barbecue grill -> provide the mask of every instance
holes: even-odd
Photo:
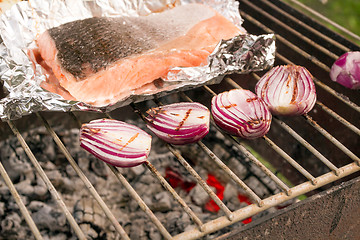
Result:
[[[214,166],[213,171],[219,175],[226,175],[249,200],[250,204],[234,209],[230,209],[201,175],[182,148],[160,142],[174,158],[195,183],[200,186],[219,208],[219,215],[205,223],[190,206],[189,200],[163,175],[164,169],[148,161],[142,165],[177,203],[185,214],[189,216],[192,227],[173,235],[165,225],[167,220],[159,218],[154,208],[149,207],[145,200],[146,196],[140,195],[126,177],[128,169],[120,169],[107,165],[118,181],[118,188],[124,189],[133,201],[137,203],[148,219],[147,224],[154,226],[163,239],[197,239],[218,232],[226,233],[223,238],[239,238],[246,236],[252,239],[270,238],[275,225],[269,228],[269,219],[280,219],[281,214],[303,209],[297,206],[316,206],[315,202],[328,203],[330,195],[353,184],[359,185],[360,159],[360,96],[358,91],[346,89],[340,85],[331,81],[329,75],[331,64],[344,52],[360,50],[359,46],[281,1],[277,0],[240,0],[240,12],[245,21],[243,25],[252,34],[276,33],[277,51],[275,65],[286,64],[295,64],[305,66],[314,76],[318,99],[314,108],[311,112],[300,117],[274,117],[270,131],[265,137],[255,140],[244,141],[222,133],[211,122],[212,134],[224,138],[222,148],[238,161],[256,167],[278,190],[264,197],[259,195],[254,187],[245,179],[237,175],[217,153],[207,136],[194,146]],[[18,120],[1,123],[2,139],[15,135],[37,173],[45,184],[52,198],[65,217],[75,236],[80,239],[86,239],[88,234],[79,224],[74,216],[73,207],[66,205],[61,193],[46,173],[36,157],[36,153],[23,136],[29,130],[39,126],[44,126],[56,145],[81,180],[91,196],[91,200],[95,200],[105,216],[105,220],[113,224],[113,231],[122,239],[130,239],[127,226],[120,225],[122,216],[117,216],[81,168],[78,161],[71,153],[72,149],[63,142],[56,130],[60,126],[66,129],[79,127],[81,123],[101,117],[106,117],[124,120],[140,121],[147,107],[175,101],[198,101],[209,107],[211,98],[220,92],[235,88],[243,88],[253,90],[256,82],[265,72],[258,72],[247,74],[235,74],[226,76],[220,84],[206,86],[127,106],[105,114],[86,112],[60,113],[49,112],[33,114]],[[31,213],[8,174],[10,170],[3,167],[5,159],[1,159],[0,172],[17,205],[14,211],[20,211],[35,239],[42,239],[42,232],[33,219]],[[292,199],[295,203],[246,226],[237,224],[248,218],[258,215],[274,207],[281,208]],[[328,216],[319,207],[313,209],[321,217],[309,227],[328,222]],[[342,221],[354,224],[359,223],[358,218],[349,220],[345,214]],[[355,229],[348,231],[349,240],[359,236]],[[291,237],[298,238],[306,235],[293,229]],[[359,187],[353,189],[358,191],[348,195],[355,199],[359,199]],[[321,236],[321,232],[312,232],[312,237]],[[330,235],[337,239],[336,231],[330,231]],[[333,199],[341,200],[342,194],[337,194]],[[259,236],[248,235],[257,232],[253,229],[258,229]],[[307,226],[304,219],[298,218]],[[308,199],[299,202],[303,197]]]

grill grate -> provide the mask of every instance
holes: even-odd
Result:
[[[243,141],[228,135],[223,135],[253,164],[260,168],[282,191],[262,199],[201,141],[197,143],[198,147],[248,195],[254,204],[231,211],[187,161],[177,147],[167,144],[168,149],[221,209],[224,215],[216,219],[203,223],[186,202],[163,177],[155,166],[148,161],[144,165],[190,217],[197,228],[172,236],[118,169],[109,165],[108,166],[122,185],[145,213],[165,239],[192,239],[199,238],[252,216],[303,194],[310,194],[315,190],[320,191],[323,186],[340,181],[345,181],[347,176],[360,171],[360,164],[358,144],[360,139],[359,120],[360,113],[359,96],[356,92],[345,89],[331,82],[328,76],[331,64],[343,51],[358,50],[358,46],[331,32],[315,22],[298,13],[283,3],[277,0],[268,1],[264,0],[240,0],[241,15],[245,18],[244,27],[254,34],[276,32],[278,48],[275,65],[293,63],[306,66],[314,76],[318,94],[318,100],[313,111],[301,117],[294,119],[279,118],[275,117],[269,134],[263,138],[255,141]],[[37,117],[46,128],[59,148],[93,197],[98,203],[122,239],[129,239],[128,235],[72,156],[43,114],[37,113]],[[245,75],[234,75],[226,77],[220,85],[206,86],[190,91],[176,94],[185,101],[193,101],[201,93],[209,106],[209,99],[221,91],[233,88],[252,88],[263,73],[253,73]],[[79,239],[85,239],[85,234],[69,211],[62,198],[51,182],[13,121],[7,121],[8,125],[19,141],[36,170],[45,183],[53,198],[65,215],[70,225]],[[2,164],[0,162],[0,172],[36,239],[43,239]],[[277,172],[270,169],[258,158],[253,149],[267,159],[271,156],[274,166],[282,172],[282,164],[286,164],[298,174],[296,178],[288,177],[296,185],[290,186],[279,178]],[[291,144],[286,143],[290,138],[304,149],[312,154],[311,159],[316,159],[328,169],[319,171],[308,168],[309,164],[302,156],[298,157],[291,152]],[[142,117],[141,104],[132,104],[135,113]],[[69,113],[80,124],[79,115],[91,115],[91,113]],[[334,154],[327,149],[328,145],[335,149]],[[155,99],[156,104],[161,104],[160,100]],[[212,122],[212,128],[217,127]]]

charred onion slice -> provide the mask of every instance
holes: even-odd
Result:
[[[307,69],[301,66],[293,65],[281,65],[273,68],[264,75],[257,83],[255,89],[256,94],[265,101],[273,115],[301,115],[309,112],[313,108],[316,101],[316,92],[313,77]]]
[[[271,123],[272,115],[264,102],[253,93],[251,91],[242,89],[234,89],[229,91],[221,93],[219,95],[212,97],[211,109],[212,115],[215,122],[219,127],[229,134],[247,139],[252,139],[264,136],[269,131]]]
[[[133,125],[121,121],[109,119],[98,119],[82,125],[80,132],[80,146],[101,160],[114,166],[121,167],[131,167],[136,166],[146,161],[151,148],[151,136],[141,129]]]
[[[209,131],[209,125],[210,113],[207,107],[199,103],[193,102],[182,102],[162,106],[149,109],[145,118],[147,122],[147,127],[156,135],[160,138],[169,143],[177,145],[182,145],[196,142],[204,137]]]
[[[355,51],[353,52],[348,52],[339,57],[334,63],[331,68],[330,74],[330,78],[334,81],[348,88],[353,89],[360,89],[360,53],[359,51]]]

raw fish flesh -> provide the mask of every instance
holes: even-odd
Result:
[[[147,16],[135,17],[94,17],[67,23],[47,30],[36,39],[37,48],[32,51],[32,58],[41,65],[47,77],[46,81],[42,82],[41,86],[45,89],[59,94],[66,99],[84,102],[97,107],[105,106],[114,104],[128,95],[132,91],[159,78],[165,78],[170,69],[174,67],[188,67],[199,66],[207,64],[207,58],[221,39],[229,39],[243,32],[227,19],[209,7],[201,4],[187,4],[159,13],[154,13]]]

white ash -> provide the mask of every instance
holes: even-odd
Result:
[[[67,160],[44,128],[37,128],[28,132],[22,133],[27,143],[52,183],[60,193],[66,205],[82,229],[89,239],[119,239],[119,236],[99,205],[94,199]],[[77,239],[64,215],[30,162],[19,142],[13,135],[4,141],[0,142],[0,158],[9,175],[44,239]],[[67,130],[54,128],[76,162],[103,199],[127,233],[131,239],[162,239],[161,235],[155,226],[106,165],[84,150],[79,146],[78,129]],[[133,168],[119,170],[139,195],[171,234],[175,235],[195,227],[189,216],[184,212],[180,206],[144,165]],[[227,165],[262,198],[279,191],[275,184],[262,172],[254,166],[234,148],[231,142],[223,138],[219,132],[212,130],[203,142]],[[242,189],[233,182],[195,143],[188,146],[176,147],[188,162],[205,181],[209,173],[214,175],[225,187],[223,200],[230,210],[235,210],[247,205],[238,201],[237,193],[242,193]],[[32,234],[7,187],[1,178],[0,183],[0,236],[4,239],[33,239]],[[169,167],[178,173],[185,182],[197,182],[167,148],[163,142],[154,137],[149,160],[163,176]],[[198,184],[188,192],[178,187],[177,192],[204,223],[223,215],[221,210],[216,213],[207,211],[203,206],[211,199]],[[231,230],[230,226],[204,238],[209,239]],[[240,227],[244,223],[238,222],[231,227]],[[138,126],[144,129],[142,123],[136,122]]]
[[[201,206],[205,205],[210,199],[209,195],[206,192],[198,183],[189,193],[190,196],[192,200],[196,205]],[[213,191],[216,189],[212,189]]]

